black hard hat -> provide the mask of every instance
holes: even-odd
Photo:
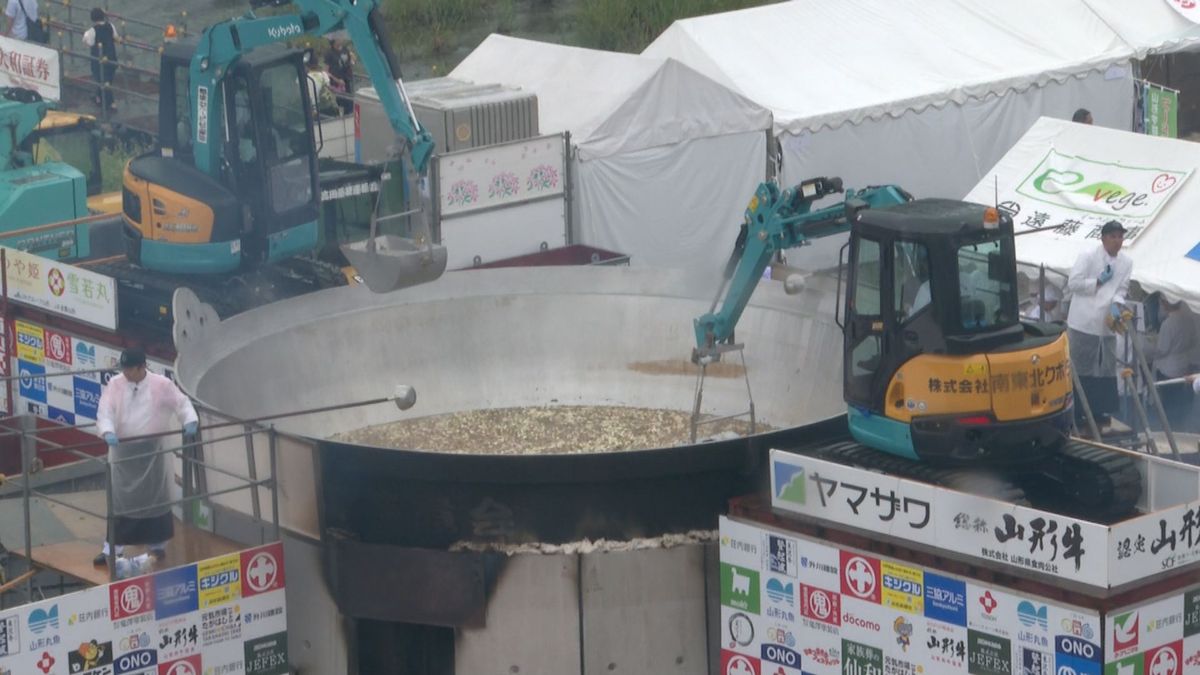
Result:
[[[131,368],[146,365],[146,356],[143,350],[139,348],[128,348],[121,352],[119,364],[121,368]]]
[[[1115,232],[1121,232],[1123,235],[1127,230],[1120,221],[1112,220],[1104,224],[1101,229],[1101,234],[1106,235]]]

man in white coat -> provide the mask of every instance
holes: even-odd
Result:
[[[181,423],[186,437],[195,438],[198,428],[198,416],[190,401],[169,378],[147,371],[145,354],[141,349],[131,348],[122,352],[120,359],[121,374],[114,376],[103,390],[98,406],[97,419],[98,432],[108,445],[108,460],[112,464],[113,522],[111,528],[114,554],[121,557],[124,544],[147,545],[151,555],[160,560],[165,556],[167,543],[174,533],[172,514],[168,505],[171,474],[166,454],[155,454],[161,447],[161,434],[167,433],[172,416]],[[111,546],[106,540],[103,550],[93,561],[96,566],[106,565]]]
[[[1132,272],[1132,260],[1121,252],[1125,233],[1123,225],[1116,220],[1107,222],[1101,229],[1101,245],[1079,255],[1070,273],[1068,287],[1072,294],[1067,320],[1070,357],[1093,413],[1101,425],[1107,424],[1119,405],[1116,369],[1116,339],[1107,322],[1119,318],[1124,310]],[[1082,406],[1076,406],[1077,419],[1082,419]]]

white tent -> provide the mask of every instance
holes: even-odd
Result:
[[[1035,123],[996,165],[966,196],[966,200],[992,204],[998,187],[1000,201],[1019,211],[1015,219],[1018,233],[1027,228],[1028,217],[1042,206],[1029,198],[1030,191],[1018,189],[1051,151],[1064,157],[1085,157],[1092,161],[1125,168],[1153,167],[1153,172],[1194,172],[1200,165],[1200,146],[1192,142],[1144,135],[1044,118]],[[1200,260],[1187,257],[1200,243],[1196,214],[1200,212],[1200,176],[1190,175],[1177,187],[1147,227],[1123,249],[1134,261],[1133,279],[1147,291],[1160,291],[1173,300],[1184,300],[1195,312],[1200,312]],[[1017,259],[1023,262],[1046,267],[1057,272],[1056,283],[1069,272],[1080,252],[1099,245],[1098,240],[1061,234],[1052,230],[1017,236]]]
[[[575,48],[493,34],[475,50],[449,75],[458,79],[523,87],[537,94],[541,133],[570,132],[574,148],[572,164],[574,230],[580,242],[629,254],[633,264],[717,270],[730,253],[747,202],[766,173],[766,144],[771,124],[770,111],[674,60]]]
[[[644,56],[674,57],[772,110],[784,157],[782,180],[789,185],[816,175],[839,175],[852,187],[895,182],[918,196],[958,197],[971,187],[1036,118],[1046,115],[1068,118],[1078,107],[1090,108],[1098,125],[1130,129],[1133,100],[1130,47],[1082,0],[986,2],[982,0],[797,0],[744,10],[677,21],[643,52]],[[823,242],[806,255],[789,258],[798,265],[825,265],[836,252],[836,242]]]
[[[1106,22],[1140,58],[1152,53],[1165,53],[1200,48],[1200,25],[1189,21],[1168,5],[1168,0],[1083,0],[1100,18]]]

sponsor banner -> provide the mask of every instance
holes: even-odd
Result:
[[[1101,616],[1096,612],[896,560],[836,546],[801,535],[789,535],[723,517],[720,524],[721,548],[722,649],[739,657],[732,672],[744,666],[773,675],[797,670],[803,673],[1035,673],[1059,675],[1090,675],[1104,672]],[[1163,641],[1148,647],[1172,647],[1157,658],[1160,670],[1172,655],[1184,660],[1194,652],[1200,665],[1200,589],[1140,610],[1142,618],[1153,615],[1154,623],[1140,628],[1140,636],[1150,632]],[[790,554],[777,555],[791,547],[770,543],[782,539],[796,546],[796,577],[791,576]],[[1129,654],[1145,665],[1147,642]],[[756,582],[762,585],[760,593],[750,592]],[[1194,635],[1194,649],[1185,641]]]
[[[8,294],[9,299],[55,314],[110,330],[117,329],[117,306],[116,283],[114,278],[3,246],[6,258]]]
[[[1157,573],[1178,568],[1200,560],[1200,502],[1192,502],[1158,510],[1151,514],[1119,523],[1111,527],[1110,544],[1107,550],[1110,582],[1116,586]]]
[[[22,376],[17,388],[16,410],[67,424],[86,424],[95,421],[103,383],[116,372],[120,349],[31,322],[17,320],[15,324],[18,348],[16,369]],[[172,365],[155,359],[148,359],[150,370],[173,377]],[[112,368],[111,373],[64,374],[98,368]],[[58,377],[37,377],[59,373]]]
[[[1112,611],[1105,617],[1104,636],[1104,657],[1106,662],[1142,656],[1149,658],[1154,655],[1155,662],[1160,663],[1169,659],[1168,652],[1178,647],[1178,663],[1182,663],[1183,640],[1200,630],[1196,620],[1200,618],[1197,602],[1200,597],[1200,587],[1193,587],[1181,593],[1161,598],[1154,601]],[[1152,672],[1168,672],[1160,669]],[[1163,648],[1171,648],[1163,653]]]
[[[34,675],[202,675],[236,673],[284,674],[287,670],[286,608],[281,544],[274,544],[114,583],[7,610],[0,611],[0,674],[15,673]],[[248,602],[232,591],[234,571],[240,580],[244,558],[252,565],[257,555],[266,553],[279,569],[259,585],[257,593]],[[204,591],[212,591],[204,608],[198,607]]]
[[[1135,246],[1140,235],[1152,224],[1155,217],[1191,174],[1191,168],[1134,167],[1119,163],[1119,158],[1105,156],[1103,149],[1096,149],[1097,156],[1089,157],[1067,155],[1051,149],[1015,188],[1002,188],[998,196],[1000,206],[1012,214],[1016,231],[1051,228],[1060,237],[1079,240],[1099,240],[1099,231],[1105,222],[1117,219],[1127,228],[1126,245]]]
[[[772,505],[777,508],[873,532],[883,532],[912,543],[933,546],[982,559],[991,563],[1101,587],[1109,587],[1110,530],[1105,526],[971,495],[773,449],[771,456]],[[881,570],[869,570],[877,573],[874,584],[890,583],[888,602],[892,607],[907,604],[915,608],[923,604],[919,578],[893,573],[884,581]],[[843,592],[869,582],[867,571],[859,565],[847,570],[843,564]],[[1132,562],[1123,569],[1126,575],[1138,575],[1138,565]],[[873,602],[881,601],[882,589],[873,587]],[[1200,529],[1194,541],[1200,550]],[[853,572],[853,581],[844,577]]]
[[[1141,81],[1141,88],[1143,107],[1143,124],[1144,132],[1149,135],[1173,138],[1178,138],[1177,116],[1179,95],[1179,91],[1146,81]]]
[[[58,102],[61,98],[61,69],[58,51],[50,47],[5,36],[0,36],[0,86],[25,88],[37,91],[45,99]]]
[[[556,134],[504,144],[438,155],[434,159],[438,180],[440,213],[446,217],[563,194],[564,190],[566,152],[564,135]]]

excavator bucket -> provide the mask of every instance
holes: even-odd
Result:
[[[444,246],[429,243],[421,244],[414,240],[391,235],[379,235],[360,242],[343,245],[341,249],[348,262],[355,267],[358,273],[372,292],[385,293],[435,280],[444,273],[447,263],[447,252]]]
[[[409,195],[419,195],[420,207],[412,211],[379,217],[383,193],[381,186],[371,218],[369,235],[367,239],[342,245],[340,250],[372,292],[385,293],[433,281],[443,274],[447,265],[447,252],[444,246],[433,244],[429,216],[432,211],[426,181],[409,170],[406,174]],[[380,221],[414,215],[419,224],[414,239],[390,234],[377,234]]]

